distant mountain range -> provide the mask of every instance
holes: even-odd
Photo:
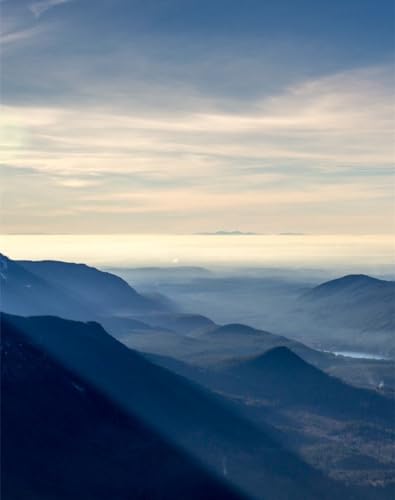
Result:
[[[238,349],[243,356],[266,350],[284,344],[308,361],[322,368],[327,366],[327,356],[287,338],[240,324],[219,326],[203,315],[181,312],[173,301],[159,293],[142,294],[116,275],[81,264],[52,261],[14,261],[4,256],[0,256],[1,309],[5,312],[23,315],[54,315],[68,319],[99,321],[112,334],[126,341],[129,346],[161,355],[174,355],[199,362],[232,356],[232,350]],[[391,356],[391,338],[395,323],[394,282],[380,280],[360,275],[350,275],[321,285],[305,292],[298,300],[298,310],[287,312],[295,324],[308,325],[312,329],[314,324],[321,325],[329,330],[325,340],[341,335],[341,344],[350,347],[355,340],[355,332],[364,331],[370,337],[363,342],[373,342],[371,332],[384,332],[386,338],[376,337],[377,341],[386,341],[386,352]],[[130,337],[130,332],[157,332],[161,338],[136,336]],[[176,335],[171,335],[170,331],[189,337],[180,342]]]
[[[227,353],[227,345],[232,347],[231,351],[237,353],[237,357],[244,357],[252,356],[258,352],[265,352],[276,347],[285,346],[291,349],[310,362],[320,365],[325,365],[328,361],[328,355],[310,348],[302,343],[288,338],[242,324],[233,323],[206,330],[200,338],[208,339],[211,343],[213,348],[217,345],[216,349],[220,352]],[[232,356],[228,356],[228,361],[231,360]],[[236,357],[235,353],[233,357]]]
[[[228,235],[232,236],[237,235],[235,236],[242,235],[264,235],[269,233],[261,233],[236,230],[229,231],[223,230],[218,230],[220,231],[208,232],[202,232],[196,233],[194,234],[201,235],[213,235],[228,236]],[[280,233],[276,233],[279,235],[282,236],[301,236],[306,234],[307,233],[295,232],[284,232]]]
[[[312,348],[286,337],[239,323],[219,325],[204,315],[179,311],[173,301],[159,293],[142,294],[116,275],[84,265],[52,261],[13,261],[4,256],[0,258],[1,308],[2,312],[2,429],[7,438],[3,447],[3,488],[9,499],[65,499],[127,498],[131,490],[134,498],[235,498],[298,499],[334,498],[351,500],[392,498],[389,484],[391,429],[394,418],[394,401],[385,397],[381,384],[376,391],[355,388],[328,374],[347,369],[353,362]],[[297,303],[312,317],[342,309],[344,315],[363,307],[379,307],[378,295],[388,312],[393,283],[362,276],[346,276],[306,291]],[[357,484],[365,484],[363,465],[372,475],[364,490],[345,489],[316,470],[316,466],[330,474],[335,463],[341,479],[356,467]],[[354,451],[342,452],[331,438],[336,431]],[[376,367],[364,363],[356,367],[371,377]],[[377,372],[381,376],[394,366],[382,361]],[[318,438],[321,434],[331,446],[329,450]],[[310,466],[290,449],[303,453]],[[376,480],[386,487],[369,489]],[[339,311],[335,321],[343,320]],[[38,471],[47,470],[47,477]]]
[[[147,296],[139,293],[125,281],[112,273],[104,272],[86,265],[56,261],[14,261],[1,255],[1,308],[4,312],[21,315],[54,315],[68,319],[87,320],[97,320],[119,339],[132,331],[167,330],[183,335],[195,336],[197,341],[187,343],[192,350],[202,352],[203,343],[213,338],[217,343],[231,333],[233,342],[245,343],[245,334],[252,334],[256,336],[261,349],[266,349],[289,341],[285,338],[250,328],[244,325],[234,325],[218,326],[210,318],[197,314],[181,313],[175,310],[173,304],[161,296]],[[219,349],[223,350],[223,345],[219,345]],[[173,338],[179,343],[178,337]]]
[[[210,232],[205,232],[195,233],[198,235],[208,235],[227,236],[232,236],[251,235],[256,235],[260,233],[251,232],[247,232],[236,230],[230,231],[222,230],[218,230],[220,231]]]

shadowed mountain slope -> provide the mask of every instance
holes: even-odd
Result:
[[[243,498],[221,480],[214,477],[183,452],[168,442],[138,419],[125,413],[86,382],[65,369],[44,351],[37,347],[7,319],[3,319],[1,335],[1,380],[2,404],[1,419],[2,441],[2,482],[1,495],[4,500],[66,500],[149,499],[171,500],[175,498],[236,500]]]
[[[284,500],[289,498],[302,499],[332,498],[338,487],[327,480],[319,473],[287,451],[270,436],[270,426],[263,432],[239,416],[232,406],[213,394],[179,376],[152,364],[142,356],[128,349],[111,337],[97,324],[68,321],[49,317],[22,318],[3,315],[3,328],[18,332],[46,356],[55,361],[76,377],[77,385],[86,384],[102,394],[129,415],[158,432],[166,439],[189,453],[200,462],[206,464],[210,471],[225,474],[228,481],[252,497]],[[30,419],[27,413],[24,418]]]
[[[0,254],[1,309],[6,312],[14,314],[29,315],[50,314],[70,319],[94,319],[104,317],[127,315],[139,315],[164,310],[163,303],[144,296],[135,291],[130,285],[117,276],[82,264],[77,264],[54,261],[14,261]]]
[[[52,314],[67,317],[84,318],[95,315],[89,304],[82,304],[66,290],[50,283],[44,278],[27,269],[19,263],[8,258],[0,254],[0,302],[1,310],[7,312],[15,314],[28,315]]]
[[[39,276],[59,288],[67,291],[83,303],[88,303],[99,310],[103,309],[108,314],[113,314],[139,312],[149,310],[161,309],[162,307],[153,300],[145,297],[136,292],[128,283],[121,278],[113,274],[105,272],[84,264],[69,263],[57,261],[18,261],[19,264],[29,271]]]
[[[254,394],[274,401],[283,406],[291,405],[301,407],[305,406],[318,413],[342,416],[366,418],[371,421],[383,419],[391,423],[395,417],[395,403],[392,399],[388,399],[373,391],[358,388],[348,385],[340,380],[327,374],[305,361],[286,347],[277,347],[259,356],[238,362],[226,369],[226,373],[232,376],[230,385],[240,390],[245,394]]]

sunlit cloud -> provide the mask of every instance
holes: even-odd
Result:
[[[347,165],[393,166],[393,118],[391,110],[392,90],[387,68],[368,68],[305,83],[284,93],[257,101],[252,113],[221,113],[205,110],[180,113],[176,116],[159,113],[155,116],[134,115],[132,111],[121,114],[89,107],[83,109],[30,107],[27,115],[25,107],[5,106],[2,120],[5,133],[6,161],[17,166],[28,162],[37,168],[67,171],[125,171],[130,172],[147,169],[183,174],[195,168],[214,167],[230,158],[236,158],[241,163],[252,159],[264,162],[296,162],[323,167],[337,168]]]

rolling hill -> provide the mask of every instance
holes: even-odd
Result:
[[[382,396],[376,392],[351,386],[336,378],[325,373],[304,360],[284,345],[270,350],[261,355],[237,362],[225,369],[226,373],[232,377],[228,382],[234,393],[238,389],[243,395],[257,396],[270,400],[283,407],[307,407],[311,412],[345,418],[362,418],[372,421],[381,419],[391,423],[395,418],[395,405],[393,400]]]
[[[340,278],[326,282],[306,292],[300,299],[304,306],[314,317],[331,325],[339,325],[343,327],[362,330],[395,332],[395,282],[377,279],[366,275],[347,275]]]

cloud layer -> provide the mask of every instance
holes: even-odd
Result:
[[[145,231],[195,232],[239,225],[241,229],[257,231],[358,232],[391,232],[394,222],[390,215],[394,193],[393,163],[394,159],[393,66],[387,61],[313,74],[305,71],[306,63],[300,63],[300,71],[295,73],[292,52],[282,46],[242,39],[250,47],[264,49],[265,56],[254,56],[237,47],[230,62],[228,50],[222,39],[204,59],[196,41],[190,42],[189,53],[193,50],[196,57],[192,63],[182,60],[183,49],[165,58],[166,49],[174,51],[175,39],[168,40],[162,47],[143,36],[116,44],[104,53],[92,53],[88,60],[68,51],[57,65],[55,53],[23,68],[23,56],[41,53],[40,49],[60,42],[53,34],[54,23],[42,24],[39,19],[46,11],[67,0],[49,0],[28,5],[35,21],[14,13],[3,36],[6,43],[5,63],[9,70],[2,113],[3,174],[6,181],[3,196],[3,223],[6,231],[25,231],[29,228],[48,232],[77,231]],[[281,52],[282,64],[275,64],[272,59]],[[25,92],[23,76],[33,89]],[[19,93],[10,84],[21,81]],[[22,63],[15,62],[15,54],[22,54]],[[283,70],[286,59],[291,70]],[[58,25],[61,32],[68,23]]]

